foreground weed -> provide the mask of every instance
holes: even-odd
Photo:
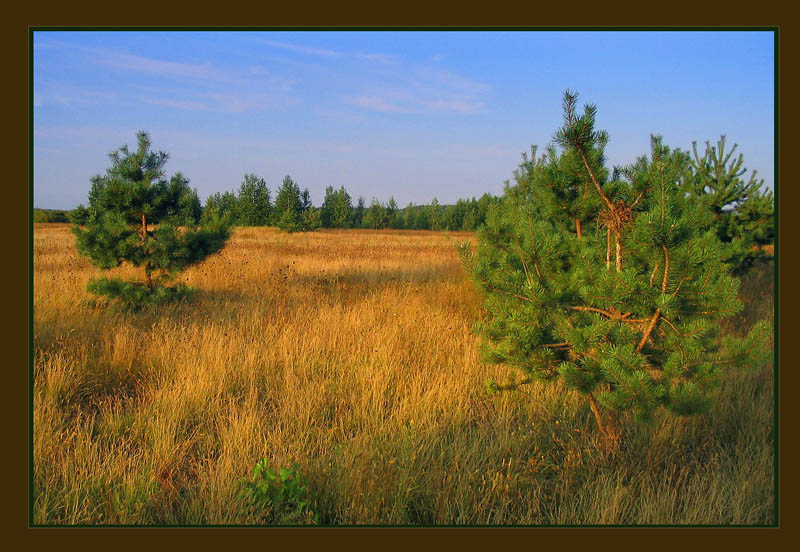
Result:
[[[281,467],[277,474],[271,467],[266,457],[255,464],[250,480],[241,477],[238,482],[242,487],[242,497],[247,500],[255,515],[269,524],[315,524],[319,521],[318,517],[313,511],[309,492],[306,483],[299,470],[299,466],[295,463],[290,467]]]

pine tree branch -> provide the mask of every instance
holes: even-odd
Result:
[[[646,187],[640,193],[631,205],[631,209],[633,209],[650,189],[650,187]],[[635,181],[634,184],[635,186]]]
[[[572,345],[568,342],[561,342],[563,343],[549,344],[545,344],[539,345],[540,347],[547,348],[564,348],[568,349],[572,347]]]
[[[479,278],[479,280],[484,286],[487,290],[496,292],[517,298],[527,302],[531,303],[533,302],[530,298],[520,295],[495,287],[490,284],[485,280]]]
[[[604,200],[610,211],[614,212],[614,206],[599,184],[588,162],[588,160],[582,147],[576,140],[573,144],[579,153],[595,188]]]
[[[653,269],[653,271],[650,278],[649,285],[652,286],[654,281],[655,276],[657,272],[657,270],[660,264],[660,261],[657,261]]]
[[[569,309],[579,311],[583,311],[596,312],[605,316],[610,319],[622,321],[628,323],[639,324],[650,320],[649,318],[639,319],[629,319],[628,317],[633,314],[630,312],[622,314],[594,307],[580,306],[570,306]]]
[[[601,309],[593,307],[579,306],[572,306],[568,308],[572,309],[570,310],[596,312],[605,316],[612,319],[620,317],[615,315],[608,311]]]
[[[636,348],[636,352],[641,352],[644,346],[647,342],[655,327],[661,313],[661,309],[658,308],[651,319],[649,324],[644,333],[642,339]]]

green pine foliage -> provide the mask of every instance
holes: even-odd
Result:
[[[84,227],[73,225],[78,251],[101,269],[112,269],[126,262],[144,269],[144,282],[124,282],[118,278],[114,279],[100,278],[89,283],[89,291],[125,306],[136,308],[159,303],[186,295],[186,286],[167,287],[168,282],[187,267],[222,249],[229,235],[229,227],[218,217],[213,217],[202,226],[196,226],[200,216],[199,199],[186,178],[179,173],[165,181],[163,167],[168,157],[165,152],[151,152],[149,134],[139,131],[137,151],[130,151],[126,145],[110,154],[112,164],[104,176],[93,177]]]
[[[743,166],[744,160],[742,153],[733,158],[737,145],[725,152],[726,137],[722,135],[715,147],[708,142],[703,156],[699,156],[696,141],[692,144],[693,156],[690,161],[690,170],[685,181],[685,187],[696,200],[701,201],[714,216],[710,223],[721,240],[731,245],[725,261],[734,273],[741,274],[747,271],[758,262],[765,260],[767,256],[762,246],[773,243],[775,227],[774,218],[774,195],[763,187],[763,179],[757,181],[754,170],[747,180],[742,179],[747,171]]]
[[[681,185],[690,169],[688,154],[665,146],[659,137],[653,136],[650,155],[611,173],[603,167],[607,133],[595,130],[596,107],[589,105],[580,117],[575,110],[577,95],[567,91],[564,100],[565,122],[555,137],[556,143],[539,158],[525,156],[512,185],[508,185],[502,201],[490,208],[485,224],[478,232],[479,246],[474,253],[466,243],[461,248],[462,260],[485,297],[487,316],[478,327],[485,339],[483,352],[487,362],[507,364],[523,371],[526,377],[507,386],[488,381],[489,390],[499,390],[538,380],[562,382],[564,386],[586,396],[601,432],[612,442],[619,442],[618,417],[630,411],[637,420],[647,421],[658,407],[683,416],[707,411],[727,370],[757,366],[768,356],[769,324],[760,322],[743,338],[721,337],[721,322],[743,308],[737,297],[738,281],[721,262],[729,257],[731,245],[719,239],[708,206],[687,195]]]

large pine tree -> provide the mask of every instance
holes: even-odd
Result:
[[[688,154],[665,147],[659,137],[653,137],[650,155],[610,175],[603,165],[607,133],[595,130],[596,107],[589,105],[580,117],[576,112],[577,95],[568,91],[564,98],[564,125],[556,135],[556,143],[541,158],[526,158],[501,202],[490,210],[485,226],[478,232],[479,243],[476,253],[462,245],[462,260],[483,293],[488,316],[479,329],[485,338],[485,359],[521,369],[527,377],[506,386],[489,383],[494,390],[539,380],[557,380],[585,396],[601,432],[613,443],[619,442],[618,415],[631,410],[637,419],[647,420],[659,406],[681,416],[703,412],[711,403],[714,392],[727,370],[758,364],[767,354],[768,324],[760,323],[742,340],[721,335],[721,322],[742,307],[737,298],[738,282],[722,263],[730,247],[719,239],[708,218],[712,216],[706,206],[686,195],[679,185],[688,169]]]
[[[149,134],[140,131],[137,135],[138,148],[132,152],[125,145],[110,154],[111,164],[104,176],[94,176],[89,196],[88,216],[84,228],[76,224],[73,228],[78,250],[100,268],[111,269],[126,262],[144,269],[143,282],[125,282],[118,278],[109,279],[105,277],[92,280],[88,290],[133,307],[156,303],[184,294],[185,286],[166,287],[166,283],[181,270],[222,249],[229,235],[228,227],[216,218],[203,226],[195,226],[199,217],[197,193],[188,186],[188,180],[178,173],[168,181],[164,179],[164,166],[168,158],[165,152],[151,152]]]

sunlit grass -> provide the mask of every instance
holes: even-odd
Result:
[[[453,245],[474,235],[403,231],[323,231],[307,234],[284,234],[270,228],[238,228],[225,250],[182,274],[182,281],[197,290],[189,301],[134,315],[87,304],[86,283],[99,272],[76,253],[68,225],[44,224],[34,228],[34,521],[38,524],[245,524],[258,522],[240,498],[237,482],[264,456],[277,468],[297,462],[312,494],[322,524],[773,524],[773,366],[756,373],[731,375],[710,415],[691,419],[657,418],[649,427],[628,423],[622,452],[611,462],[599,452],[590,411],[580,398],[554,385],[529,386],[524,393],[485,394],[483,381],[507,379],[508,368],[481,364],[473,324],[480,315],[480,299],[466,278]],[[730,331],[772,313],[771,265],[749,277],[741,289],[748,307]],[[120,268],[123,277],[139,277],[135,268]]]

